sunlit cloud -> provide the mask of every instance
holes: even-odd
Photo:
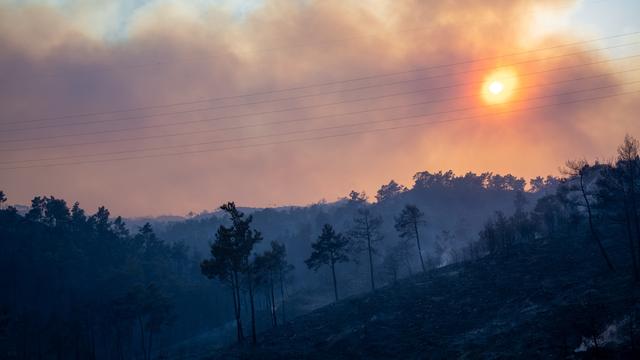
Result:
[[[184,213],[211,207],[229,198],[246,205],[303,204],[325,198],[332,200],[354,188],[372,192],[392,178],[409,186],[413,173],[420,170],[493,171],[528,176],[552,174],[564,160],[577,156],[600,157],[610,153],[626,132],[636,133],[639,125],[631,119],[638,108],[637,94],[584,102],[580,99],[639,89],[630,82],[640,79],[632,70],[638,66],[638,45],[622,46],[638,38],[621,38],[602,43],[579,43],[597,36],[576,33],[565,20],[582,5],[567,1],[506,1],[469,0],[456,2],[394,1],[272,1],[242,3],[222,1],[73,2],[56,4],[6,2],[0,11],[0,73],[3,78],[0,123],[120,109],[139,108],[297,87],[382,74],[397,74],[392,76],[272,94],[131,112],[138,119],[122,120],[119,114],[44,122],[39,124],[82,122],[92,118],[117,121],[0,134],[2,140],[96,132],[104,133],[27,142],[1,144],[3,149],[26,148],[19,152],[2,152],[0,160],[8,161],[124,151],[147,155],[164,155],[172,150],[139,151],[150,148],[184,146],[174,151],[196,151],[295,139],[311,136],[331,136],[357,130],[363,134],[259,147],[54,168],[2,171],[0,181],[14,200],[25,202],[36,193],[52,194],[92,205],[104,203],[119,213],[132,214]],[[498,107],[488,106],[482,94],[496,79],[503,86]],[[296,132],[301,133],[205,146],[191,144]],[[441,124],[365,133],[370,130],[439,120]],[[79,142],[103,142],[87,146],[27,150],[30,146],[61,145]],[[618,46],[628,52],[614,57],[605,51],[594,51],[597,47]],[[498,75],[502,69],[511,69],[518,79]],[[128,137],[146,137],[138,141],[110,142]],[[5,126],[11,128],[34,126],[27,122]],[[169,135],[189,131],[189,136],[150,137]],[[350,128],[329,128],[367,122]],[[247,106],[242,103],[276,100]],[[421,72],[405,72],[415,68],[429,69]],[[144,128],[174,122],[166,127]]]

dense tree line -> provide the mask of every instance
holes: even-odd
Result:
[[[516,198],[515,213],[509,217],[498,211],[485,225],[479,235],[479,244],[486,253],[503,253],[508,251],[514,243],[560,239],[564,241],[579,241],[584,238],[588,239],[589,243],[581,243],[586,247],[595,246],[604,265],[611,271],[616,271],[616,265],[607,247],[627,246],[628,261],[632,266],[633,276],[636,281],[640,280],[638,259],[640,259],[640,171],[639,142],[635,139],[627,135],[618,149],[616,159],[609,163],[590,163],[583,159],[575,161],[568,161],[563,171],[565,178],[561,179],[556,191],[544,196],[537,201],[531,212],[524,212],[522,205],[522,197]]]
[[[196,314],[186,315],[184,309],[197,302],[198,294],[206,295],[211,302],[211,293],[195,274],[187,247],[181,243],[167,243],[158,238],[148,223],[132,235],[121,217],[112,218],[106,208],[100,207],[95,214],[89,215],[76,203],[69,208],[64,200],[53,197],[35,197],[27,213],[21,216],[14,207],[5,207],[6,196],[2,194],[2,208],[0,212],[0,233],[2,250],[0,254],[0,306],[2,315],[0,341],[2,357],[22,359],[74,358],[79,359],[104,359],[155,358],[159,349],[158,344],[167,343],[167,339],[176,336],[170,329],[185,330],[194,324],[185,324],[194,318]],[[212,312],[204,308],[200,311],[208,315]],[[179,311],[183,317],[175,317]]]
[[[261,254],[253,253],[255,245],[262,240],[261,232],[251,228],[252,216],[246,216],[236,208],[235,203],[230,202],[222,205],[220,209],[229,215],[231,222],[231,227],[220,225],[216,233],[215,240],[211,245],[211,258],[203,260],[200,265],[202,273],[209,278],[215,278],[228,285],[232,295],[234,315],[236,322],[237,340],[241,343],[244,339],[242,315],[242,300],[243,294],[248,295],[250,308],[251,334],[252,343],[257,343],[256,317],[255,306],[257,291],[261,288],[266,291],[273,328],[277,326],[275,291],[276,283],[280,283],[282,308],[284,312],[284,284],[287,272],[291,271],[291,267],[286,260],[286,250],[284,246],[276,242],[271,242],[271,249]]]
[[[458,178],[451,171],[432,174],[428,172],[416,173],[414,188],[408,189],[393,181],[381,187],[376,196],[377,203],[371,204],[364,192],[351,191],[342,204],[338,203],[334,210],[352,219],[342,224],[331,224],[324,203],[301,209],[294,208],[278,212],[267,209],[259,211],[255,215],[280,217],[278,221],[265,221],[257,226],[252,215],[246,216],[232,203],[223,204],[219,209],[227,215],[221,223],[214,223],[218,228],[214,240],[210,245],[210,257],[201,262],[201,271],[207,278],[219,280],[227,285],[233,301],[233,313],[236,320],[236,338],[241,342],[245,339],[244,321],[250,321],[251,343],[257,342],[255,305],[258,292],[263,291],[269,310],[271,326],[278,326],[277,297],[281,298],[282,318],[286,314],[284,302],[286,298],[283,289],[286,277],[281,269],[293,270],[293,266],[288,262],[284,243],[272,242],[270,248],[260,252],[263,229],[275,224],[285,224],[295,219],[300,211],[318,210],[315,219],[320,229],[318,233],[307,232],[308,247],[297,255],[303,257],[305,267],[315,271],[327,268],[334,300],[340,300],[341,277],[353,281],[355,272],[339,270],[340,266],[350,269],[366,262],[368,282],[371,290],[376,290],[376,277],[381,277],[380,283],[389,282],[388,274],[396,281],[405,269],[412,273],[412,259],[418,259],[422,273],[439,263],[432,258],[426,259],[430,252],[423,247],[426,240],[427,216],[417,205],[404,204],[390,222],[394,231],[385,243],[383,212],[376,211],[376,207],[388,202],[397,203],[406,194],[435,191],[450,191],[511,193],[523,195],[525,180],[508,174],[504,176],[487,173],[479,175],[468,173]],[[535,179],[536,189],[532,192],[540,192],[556,185],[555,177],[544,179]],[[442,237],[442,247],[450,246],[452,236]],[[294,235],[288,242],[300,245],[301,238]],[[242,306],[249,306],[248,314],[243,316]],[[277,295],[274,290],[278,282],[282,291]],[[204,220],[192,220],[200,224]]]
[[[352,271],[343,272],[335,265],[356,266],[366,262],[366,277],[371,289],[389,280],[384,273],[392,271],[396,280],[405,269],[411,274],[412,259],[420,258],[429,251],[422,249],[423,214],[418,214],[418,219],[404,219],[402,213],[418,209],[409,205],[398,213],[397,221],[382,222],[387,212],[378,210],[369,203],[365,194],[353,191],[345,204],[335,204],[336,214],[349,214],[349,222],[314,234],[311,228],[300,227],[279,241],[261,245],[262,234],[253,229],[253,216],[245,216],[231,202],[222,207],[223,216],[215,214],[209,218],[189,220],[188,224],[200,224],[197,231],[172,230],[172,226],[159,237],[148,223],[132,232],[121,217],[113,218],[104,206],[89,216],[76,202],[70,209],[64,200],[53,197],[35,197],[26,213],[19,213],[16,208],[6,206],[7,195],[0,193],[0,230],[2,234],[2,263],[1,288],[4,296],[0,305],[0,344],[3,352],[14,354],[18,358],[152,358],[163,352],[167,344],[216,326],[221,326],[231,318],[235,319],[238,340],[246,336],[241,322],[250,321],[251,338],[255,342],[257,330],[268,325],[257,318],[267,313],[269,326],[277,326],[287,318],[287,284],[293,270],[285,244],[291,244],[313,270],[326,265],[332,270],[334,297],[338,299],[341,278],[353,279]],[[394,204],[413,192],[430,191],[445,186],[454,191],[462,184],[457,176],[423,173],[416,175],[416,186],[408,189],[392,181],[377,193],[377,204]],[[293,209],[283,212],[262,210],[260,229],[266,228],[273,239],[271,224],[281,226],[289,221],[299,227],[301,221],[295,216],[281,217],[301,211]],[[203,261],[196,242],[194,252],[184,243],[201,236],[211,240],[211,258]],[[326,205],[314,205],[303,211],[313,211],[317,225],[333,222]],[[212,283],[204,280],[201,273],[217,280]],[[212,236],[212,224],[219,229]],[[466,174],[467,181],[478,176]],[[495,177],[497,182],[511,177]],[[305,234],[310,242],[300,241]],[[233,296],[226,295],[225,286]],[[476,181],[485,190],[486,185]],[[314,236],[319,240],[312,245]]]
[[[450,250],[450,262],[472,261],[489,254],[498,260],[522,249],[518,244],[565,243],[585,248],[594,247],[606,268],[614,272],[618,267],[615,263],[626,260],[609,255],[610,248],[625,239],[635,281],[640,277],[640,224],[639,220],[640,166],[637,140],[627,136],[619,149],[616,162],[590,164],[584,160],[566,162],[564,178],[540,177],[531,180],[526,190],[524,180],[510,175],[503,176],[486,173],[479,175],[469,173],[459,177],[450,172],[416,173],[414,187],[409,190],[392,181],[380,189],[376,195],[377,203],[371,204],[364,192],[351,191],[341,204],[342,214],[351,214],[351,221],[340,223],[324,222],[314,241],[310,241],[304,262],[310,270],[328,269],[334,301],[339,301],[344,279],[351,280],[359,274],[345,269],[357,267],[363,258],[367,268],[366,277],[371,291],[376,291],[376,283],[394,284],[401,276],[401,268],[406,267],[405,275],[413,274],[411,259],[418,259],[422,274],[444,263],[435,261],[432,252],[444,252],[457,235],[454,231],[442,230],[434,235],[428,229],[439,225],[417,206],[406,202],[399,207],[393,218],[394,235],[381,232],[385,217],[379,212],[380,204],[399,201],[409,192],[426,192],[467,191],[510,192],[512,204],[511,212],[496,211],[486,222],[475,238],[468,238],[464,247]],[[215,277],[228,283],[234,300],[239,342],[243,340],[242,325],[239,306],[241,295],[249,298],[252,339],[253,344],[257,342],[254,306],[256,291],[261,288],[265,293],[270,310],[272,327],[278,324],[275,307],[274,283],[283,283],[282,268],[290,268],[283,245],[272,241],[270,249],[260,254],[252,252],[262,238],[261,233],[251,227],[253,217],[239,212],[231,202],[221,207],[231,218],[232,227],[220,226],[211,249],[211,259],[202,262],[202,272],[209,277]],[[606,322],[600,314],[590,313],[591,321],[575,321],[574,326],[598,347],[599,333]],[[529,194],[539,194],[532,205]],[[380,273],[387,276],[378,281]],[[426,243],[433,245],[425,249]],[[317,219],[328,220],[326,216]]]
[[[510,191],[513,195],[513,212],[508,215],[499,210],[487,220],[475,239],[469,239],[463,248],[452,251],[452,262],[472,260],[490,254],[508,256],[516,244],[552,241],[579,242],[584,248],[595,247],[607,269],[613,271],[617,268],[608,248],[623,245],[629,248],[627,252],[635,280],[640,282],[640,165],[638,140],[626,135],[614,162],[589,164],[586,160],[568,161],[563,171],[564,178],[540,177],[531,180],[526,190],[524,180],[510,175],[503,176],[486,173],[479,175],[469,173],[463,176],[455,176],[452,171],[435,173],[419,172],[414,178],[416,182],[412,190],[408,190],[393,181],[381,187],[376,196],[378,203],[397,200],[402,194],[416,189],[477,188],[500,191]],[[417,257],[422,271],[437,265],[424,260],[431,255],[422,246],[421,235],[429,221],[417,206],[410,204],[403,205],[395,219],[396,236],[381,249],[376,250],[371,240],[383,238],[378,229],[384,218],[374,212],[377,204],[368,204],[366,194],[352,191],[347,198],[349,204],[357,204],[358,209],[354,216],[354,226],[343,236],[329,224],[325,225],[317,241],[311,244],[312,252],[307,262],[309,268],[316,269],[326,264],[331,268],[335,299],[338,300],[335,270],[336,263],[357,260],[357,254],[364,251],[368,260],[371,289],[375,290],[374,267],[379,267],[387,283],[397,282],[403,267],[407,269],[406,274],[412,274],[410,257]],[[436,253],[455,237],[450,231],[445,230],[425,241],[436,244],[430,249]],[[534,204],[530,204],[527,192],[540,194]],[[374,254],[383,254],[381,261],[374,261]],[[366,246],[358,246],[364,239]]]
[[[627,136],[614,162],[605,164],[578,161],[568,162],[562,179],[537,177],[529,182],[515,176],[488,173],[456,175],[452,172],[417,172],[411,189],[392,181],[378,189],[373,204],[363,192],[352,191],[344,200],[331,204],[322,203],[303,208],[265,209],[246,215],[232,202],[221,205],[220,212],[168,226],[159,237],[147,223],[132,233],[121,217],[112,218],[103,206],[90,216],[76,203],[70,209],[64,200],[48,197],[35,197],[26,214],[6,205],[6,195],[0,192],[0,229],[2,236],[1,289],[4,295],[0,307],[0,346],[20,358],[153,358],[161,351],[160,347],[179,338],[182,330],[203,331],[233,319],[237,341],[244,341],[248,331],[254,344],[261,329],[278,326],[297,311],[288,289],[292,271],[327,282],[297,282],[297,289],[325,290],[335,298],[389,284],[415,272],[416,265],[421,272],[453,262],[472,260],[488,254],[508,255],[515,245],[564,238],[574,241],[584,235],[597,250],[605,266],[615,271],[619,259],[609,255],[611,243],[624,239],[636,281],[640,278],[640,223],[639,218],[640,171],[637,140]],[[478,213],[494,204],[483,200],[500,199],[498,210],[484,224],[476,235],[463,217],[451,220],[451,208],[433,211],[429,203],[455,203],[460,197],[476,200]],[[199,255],[198,237],[209,241],[209,256]]]

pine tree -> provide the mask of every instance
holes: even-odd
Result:
[[[587,218],[591,237],[597,245],[604,260],[608,268],[613,272],[615,269],[604,247],[599,233],[596,227],[593,209],[590,198],[591,196],[589,189],[588,176],[592,174],[593,169],[586,160],[578,160],[576,161],[568,161],[566,164],[566,169],[562,169],[564,174],[569,176],[568,181],[573,181],[577,182],[577,185],[569,187],[573,190],[579,192],[583,200],[583,206],[585,207],[587,214]]]
[[[349,240],[339,233],[336,233],[331,225],[325,224],[319,237],[312,245],[313,250],[311,255],[305,262],[310,269],[316,270],[324,265],[328,265],[331,269],[332,275],[335,299],[337,301],[339,300],[335,267],[337,263],[349,262],[348,251]]]
[[[354,225],[349,234],[356,241],[359,246],[363,245],[366,249],[368,257],[370,277],[371,290],[375,291],[373,256],[376,252],[373,244],[383,239],[380,233],[380,227],[382,224],[382,218],[379,216],[375,216],[367,209],[359,209],[354,221]]]
[[[399,232],[401,238],[412,239],[416,241],[421,267],[423,272],[426,272],[426,270],[421,249],[420,235],[419,228],[425,224],[424,215],[415,205],[406,205],[399,216],[396,219],[395,229]]]
[[[204,260],[201,264],[201,272],[209,278],[217,278],[231,288],[233,297],[234,311],[237,328],[237,338],[239,342],[244,338],[241,319],[241,300],[240,295],[242,276],[247,274],[249,270],[249,257],[253,248],[262,238],[260,233],[250,228],[252,220],[251,215],[245,218],[243,213],[238,211],[233,201],[221,206],[220,209],[224,211],[230,216],[232,223],[231,227],[220,226],[216,234],[216,239],[211,245],[211,258]]]

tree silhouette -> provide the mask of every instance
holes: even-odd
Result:
[[[349,240],[339,233],[336,233],[331,225],[325,224],[320,235],[317,240],[311,245],[313,250],[311,255],[305,262],[310,269],[317,270],[323,265],[327,265],[331,268],[335,298],[336,302],[339,300],[335,268],[335,264],[349,261],[348,253]]]
[[[387,250],[383,261],[382,265],[387,274],[392,278],[393,283],[396,283],[399,277],[399,273],[400,269],[403,259],[403,250],[400,244],[396,244],[396,245]]]
[[[123,239],[128,237],[130,234],[130,232],[121,216],[119,216],[113,221],[112,228],[113,231],[118,237]],[[148,225],[149,229],[151,229],[151,226],[148,222],[144,225]]]
[[[160,331],[163,327],[171,323],[172,319],[172,306],[167,296],[163,294],[157,286],[152,283],[145,287],[141,286],[135,286],[123,297],[114,301],[112,305],[116,312],[122,319],[134,322],[138,325],[141,349],[145,360],[152,360],[152,354],[153,335]]]
[[[254,346],[257,342],[256,324],[255,303],[255,293],[256,289],[259,284],[260,273],[259,264],[255,263],[256,258],[249,261],[245,273],[245,279],[244,283],[248,291],[249,299],[250,312],[251,326],[251,335],[252,343]]]
[[[415,205],[406,205],[400,214],[396,219],[395,227],[401,238],[411,239],[415,239],[417,246],[421,267],[423,272],[426,272],[426,270],[421,249],[420,236],[419,227],[425,224],[424,215]]]
[[[617,165],[622,179],[623,189],[627,200],[627,204],[630,220],[635,230],[637,245],[637,257],[640,262],[640,222],[639,197],[640,189],[637,188],[640,186],[640,144],[638,140],[627,134],[624,139],[623,144],[619,146],[618,150]]]
[[[109,210],[102,206],[98,208],[97,212],[93,215],[89,217],[88,222],[89,226],[93,227],[100,236],[104,236],[109,233],[111,229],[110,214]]]
[[[404,186],[400,185],[393,180],[391,180],[388,184],[384,185],[378,190],[376,195],[376,199],[378,203],[392,199],[399,195],[407,190]]]
[[[592,169],[586,160],[578,160],[574,161],[568,161],[566,164],[566,168],[562,170],[564,174],[572,177],[568,180],[576,179],[578,183],[574,188],[580,192],[584,203],[583,204],[587,212],[587,216],[591,237],[596,243],[602,256],[605,261],[608,268],[612,271],[615,269],[603,245],[599,234],[596,228],[594,220],[594,216],[591,204],[587,181],[587,176],[591,174]]]
[[[114,358],[120,359],[139,358],[155,358],[154,349],[158,343],[158,333],[172,323],[173,317],[164,311],[166,302],[180,306],[181,321],[189,322],[189,328],[180,323],[163,341],[174,341],[177,331],[188,330],[196,326],[189,317],[203,314],[193,306],[198,302],[187,298],[194,291],[212,291],[198,280],[198,272],[182,273],[173,270],[185,255],[185,251],[165,243],[154,234],[150,226],[143,226],[141,232],[132,237],[121,217],[110,221],[108,209],[102,207],[94,214],[88,217],[77,202],[69,209],[64,200],[47,196],[34,198],[28,214],[22,215],[14,208],[0,209],[0,237],[2,245],[0,252],[0,295],[0,310],[9,309],[10,321],[4,338],[0,339],[0,352],[5,353],[7,343],[16,345],[16,358],[24,359],[41,358],[75,358],[79,359]],[[156,284],[159,295],[141,284]],[[128,291],[128,300],[141,300],[123,303]],[[18,305],[28,311],[16,311]],[[207,317],[213,313],[207,310]]]
[[[43,219],[44,215],[44,210],[46,203],[46,197],[37,196],[32,199],[31,203],[31,207],[25,216],[26,219],[35,222],[39,222]]]
[[[255,256],[252,262],[252,269],[254,273],[256,286],[262,288],[265,293],[272,327],[277,327],[277,315],[275,310],[274,287],[274,274],[271,255],[269,249],[263,253]]]
[[[610,226],[619,226],[626,235],[632,264],[632,268],[635,281],[640,281],[640,271],[638,262],[640,243],[640,230],[638,222],[637,212],[637,188],[639,172],[638,141],[627,135],[623,143],[618,149],[618,155],[616,163],[601,166],[596,184],[595,196],[597,200],[594,207],[602,217]]]
[[[370,274],[371,290],[375,290],[374,272],[373,265],[373,255],[375,252],[374,243],[382,240],[382,236],[380,232],[380,227],[382,224],[382,218],[379,216],[373,216],[368,209],[359,209],[357,215],[353,218],[354,223],[353,227],[349,233],[349,235],[356,241],[356,245],[360,246],[365,245],[368,256]]]
[[[358,205],[359,205],[363,204],[367,202],[368,198],[365,192],[364,191],[360,192],[358,192],[354,190],[352,190],[349,194],[347,198],[349,204]]]
[[[286,300],[285,291],[285,284],[289,279],[289,275],[294,271],[294,266],[287,261],[287,255],[286,248],[284,244],[273,241],[271,244],[271,250],[273,261],[274,267],[279,284],[280,291],[282,312],[283,318],[283,322],[286,321],[285,300]]]
[[[284,245],[272,240],[270,249],[261,254],[256,256],[253,262],[257,279],[257,283],[263,285],[266,291],[272,324],[273,327],[277,327],[278,323],[276,305],[275,292],[276,284],[279,283],[281,292],[281,302],[283,309],[285,300],[284,295],[284,285],[286,274],[292,270],[293,266],[287,263],[286,256],[286,249]]]
[[[495,254],[498,253],[508,253],[516,240],[522,240],[526,241],[532,239],[532,235],[536,230],[526,213],[517,211],[510,217],[505,216],[501,211],[496,211],[492,217],[486,222],[483,228],[479,233],[479,241],[489,253]]]
[[[241,300],[240,295],[242,275],[246,275],[249,270],[249,256],[255,244],[262,239],[260,233],[250,228],[252,220],[251,215],[245,218],[243,213],[238,211],[233,201],[221,206],[220,209],[224,211],[231,217],[232,227],[219,226],[216,237],[210,248],[211,258],[201,262],[201,272],[209,278],[217,278],[231,288],[233,296],[234,312],[236,320],[238,342],[244,339],[242,327],[241,316]]]
[[[537,223],[545,235],[549,237],[557,236],[566,214],[563,211],[563,205],[556,193],[552,195],[548,195],[541,198],[537,201],[532,214],[535,223]]]

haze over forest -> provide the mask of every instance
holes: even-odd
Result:
[[[640,39],[640,2],[632,0],[432,0],[138,0],[132,1],[8,0],[0,2],[0,359],[401,359],[503,358],[640,359]]]
[[[35,195],[48,194],[76,201],[93,210],[103,204],[123,216],[178,215],[210,209],[230,199],[247,206],[306,205],[325,199],[332,202],[355,188],[371,193],[391,179],[410,187],[412,174],[424,170],[437,171],[510,173],[527,178],[556,175],[564,160],[580,157],[606,160],[625,133],[638,133],[636,94],[539,108],[553,103],[634,91],[637,72],[619,72],[637,67],[638,24],[632,16],[639,8],[635,1],[560,0],[487,2],[391,1],[142,1],[48,2],[20,0],[0,3],[0,71],[3,81],[0,103],[3,124],[1,182],[15,204],[27,204]],[[480,95],[483,81],[495,70],[512,67],[518,75],[518,84],[510,103],[487,105]],[[486,117],[373,132],[363,131],[479,115]],[[356,135],[301,141],[293,140],[352,133]],[[71,162],[84,164],[48,167],[33,166]],[[136,160],[104,161],[105,159],[151,156]],[[499,115],[506,110],[536,108]],[[197,152],[169,157],[159,154]],[[292,142],[254,147],[260,143]]]

